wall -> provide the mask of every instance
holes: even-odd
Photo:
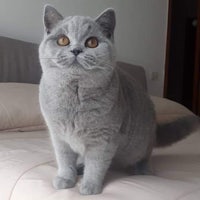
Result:
[[[118,55],[118,59],[124,61],[143,66],[146,70],[148,81],[149,92],[154,95],[162,96],[165,53],[166,41],[168,0],[49,0],[45,1],[35,0],[19,0],[15,1],[11,0],[0,0],[0,35],[38,43],[41,41],[43,32],[42,17],[43,4],[48,3],[53,5],[64,15],[88,15],[94,17],[107,7],[112,7],[116,10],[117,20],[117,25],[115,37],[116,44]],[[151,80],[152,72],[157,72],[159,76],[157,80]]]

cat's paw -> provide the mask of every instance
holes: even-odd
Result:
[[[79,188],[79,190],[80,194],[85,195],[93,195],[98,194],[102,192],[102,186],[91,182],[82,182]]]
[[[53,181],[53,184],[54,188],[60,190],[58,189],[62,189],[71,188],[75,186],[76,182],[75,180],[67,179],[61,178],[63,177],[56,176]]]

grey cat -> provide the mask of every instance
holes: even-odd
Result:
[[[49,130],[54,148],[58,166],[58,172],[53,182],[54,188],[59,189],[70,188],[75,186],[77,179],[77,161],[78,157],[82,157],[84,164],[84,172],[82,181],[79,189],[81,194],[88,195],[100,193],[102,191],[103,181],[109,167],[128,171],[133,174],[150,174],[149,159],[154,146],[164,146],[172,143],[184,137],[197,127],[199,122],[198,118],[194,116],[189,116],[175,122],[161,126],[156,125],[154,106],[146,93],[134,80],[126,70],[117,66],[115,60],[114,38],[115,18],[115,13],[113,9],[108,9],[95,19],[88,17],[77,16],[64,18],[52,6],[46,6],[44,14],[45,35],[43,40],[40,45],[39,50],[40,60],[43,73],[40,85],[40,90],[39,94],[41,109]]]

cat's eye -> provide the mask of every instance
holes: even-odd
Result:
[[[97,38],[95,37],[91,37],[87,39],[85,43],[85,46],[91,48],[96,48],[98,46],[98,42],[99,43]]]
[[[70,41],[68,37],[64,35],[62,35],[58,37],[57,44],[60,46],[66,46],[70,44]]]

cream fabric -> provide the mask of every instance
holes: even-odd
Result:
[[[163,123],[170,122],[179,118],[183,117],[187,115],[193,115],[193,113],[188,109],[184,106],[178,103],[165,98],[158,97],[154,96],[151,96],[151,100],[153,101],[155,107],[156,113],[157,122],[159,123]]]
[[[25,131],[44,130],[46,127],[42,116],[40,110],[38,98],[38,84],[12,83],[0,83],[0,131]],[[174,120],[178,118],[192,113],[188,109],[181,105],[172,101],[163,98],[157,97],[151,97],[152,100],[155,106],[156,111],[157,115],[157,122],[161,123]]]
[[[0,83],[0,131],[5,130],[13,130],[24,131],[33,130],[44,129],[44,122],[40,111],[38,97],[38,85],[31,84],[15,83]]]
[[[155,176],[129,176],[126,174],[122,174],[115,172],[109,172],[106,178],[104,189],[102,194],[93,196],[80,196],[78,192],[78,186],[81,177],[79,177],[78,183],[75,188],[56,191],[52,186],[51,182],[56,173],[56,169],[54,160],[54,156],[47,132],[43,131],[38,131],[34,132],[9,132],[0,134],[0,199],[3,200],[80,200],[135,200],[200,200],[200,194],[200,133],[195,133],[188,138],[168,148],[162,149],[156,149],[152,158],[152,163],[155,174]]]
[[[27,84],[13,84],[9,83],[5,84],[0,83],[0,129],[5,131],[1,131],[0,138],[0,200],[79,200],[84,199],[93,200],[131,200],[135,199],[140,200],[200,200],[200,133],[196,133],[184,140],[170,147],[163,149],[155,149],[152,159],[152,165],[156,176],[129,176],[126,174],[122,174],[115,172],[109,172],[106,178],[104,190],[102,194],[93,196],[80,196],[78,192],[78,185],[80,182],[80,176],[76,188],[57,191],[52,187],[51,182],[56,173],[56,168],[54,160],[54,155],[47,131],[33,131],[35,129],[39,129],[44,124],[39,110],[38,97],[38,86]],[[152,97],[157,111],[157,117],[158,121],[169,120],[192,113],[183,106],[168,100],[162,98]],[[32,132],[16,132],[20,130],[26,131],[25,129],[32,130]],[[5,132],[12,129],[17,129],[17,131]]]

